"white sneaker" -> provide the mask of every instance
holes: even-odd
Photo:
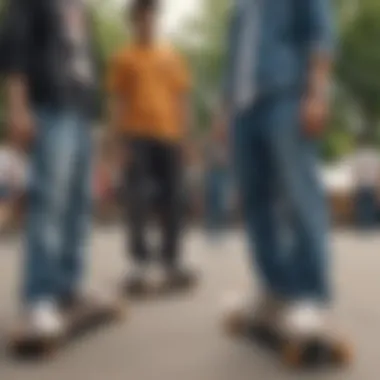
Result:
[[[288,333],[295,336],[302,337],[315,336],[321,333],[325,326],[325,312],[317,303],[311,302],[301,302],[289,305],[283,315],[282,322],[282,328]]]
[[[56,304],[52,301],[44,300],[32,305],[30,309],[28,314],[29,320],[29,325],[33,332],[37,335],[45,337],[55,337],[61,335],[64,331],[64,322]]]

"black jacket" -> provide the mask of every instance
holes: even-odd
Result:
[[[45,105],[64,106],[81,105],[92,111],[98,111],[99,109],[101,95],[98,84],[94,82],[94,87],[88,88],[76,88],[67,77],[67,70],[63,69],[68,60],[68,52],[64,36],[63,23],[58,6],[58,0],[11,0],[3,20],[2,50],[4,50],[2,66],[6,73],[21,73],[25,75],[28,81],[29,89],[32,102],[37,105]],[[99,46],[95,36],[94,20],[89,10],[88,25],[91,42],[91,53],[97,79],[102,72],[102,63]]]

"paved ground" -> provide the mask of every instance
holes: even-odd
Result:
[[[50,362],[35,364],[23,364],[12,362],[5,354],[4,350],[0,352],[0,380],[67,380],[89,379],[94,380],[243,380],[253,379],[262,380],[310,379],[378,380],[380,368],[378,342],[380,335],[380,304],[379,300],[380,282],[380,234],[364,237],[348,232],[336,233],[334,237],[334,269],[338,300],[334,314],[341,328],[348,332],[356,347],[357,358],[352,368],[345,371],[308,374],[293,374],[284,369],[270,355],[242,342],[232,340],[223,335],[218,323],[221,303],[227,292],[248,289],[249,277],[245,267],[244,240],[238,232],[230,233],[223,244],[212,249],[206,245],[200,233],[192,232],[189,236],[186,248],[188,258],[202,267],[204,278],[201,286],[196,294],[177,299],[136,304],[132,305],[129,320],[120,325],[102,330],[91,336],[72,345]],[[91,282],[101,287],[112,287],[122,273],[124,261],[122,255],[123,240],[118,229],[106,230],[96,231],[92,243],[92,255]],[[15,296],[18,282],[19,264],[19,244],[14,242],[3,242],[0,246],[0,326],[5,330],[16,310]],[[5,338],[0,340],[4,348]]]

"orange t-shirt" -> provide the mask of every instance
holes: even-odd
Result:
[[[183,128],[180,114],[184,96],[189,91],[190,83],[189,74],[185,64],[179,55],[173,50],[167,47],[155,46],[146,47],[137,45],[133,45],[122,50],[111,60],[107,81],[108,89],[111,95],[116,96],[125,103],[122,116],[122,131],[134,137],[143,137],[167,140],[176,140],[182,137]]]

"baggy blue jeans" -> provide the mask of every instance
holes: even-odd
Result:
[[[36,135],[31,158],[31,181],[29,195],[27,216],[25,258],[24,297],[26,303],[36,302],[41,299],[50,298],[55,299],[75,292],[83,276],[83,268],[85,237],[89,222],[91,202],[90,177],[91,155],[91,141],[89,119],[74,109],[56,109],[47,107],[36,110]]]
[[[326,201],[317,170],[317,142],[303,134],[300,119],[300,109],[301,97],[295,93],[284,93],[260,99],[248,109],[236,115],[231,130],[237,179],[240,190],[248,234],[252,245],[253,257],[265,289],[284,298],[295,300],[307,298],[325,302],[330,298],[328,251],[328,217]]]

